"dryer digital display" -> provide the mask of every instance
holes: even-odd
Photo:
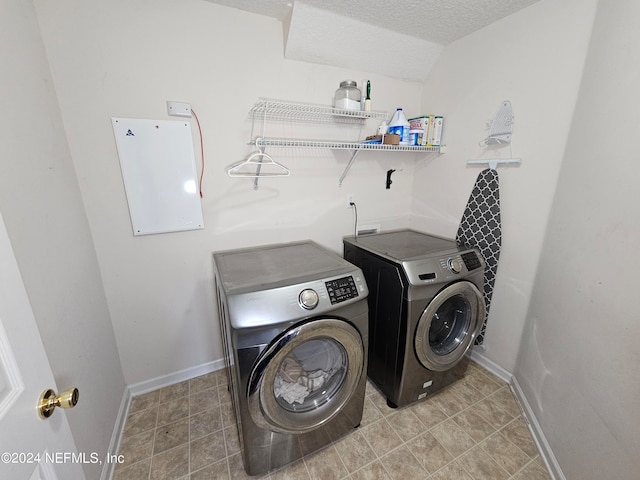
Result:
[[[331,304],[336,304],[358,296],[357,288],[354,280],[352,276],[342,278],[325,282],[326,287],[328,292]]]

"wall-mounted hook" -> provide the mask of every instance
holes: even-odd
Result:
[[[386,189],[390,189],[392,183],[391,176],[396,170],[395,169],[391,169],[387,171],[386,184]]]

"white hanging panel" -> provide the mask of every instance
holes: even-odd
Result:
[[[204,228],[190,122],[121,118],[111,118],[116,141],[134,235],[142,235],[200,229]]]

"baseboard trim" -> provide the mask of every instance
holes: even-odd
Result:
[[[511,388],[515,395],[526,419],[530,430],[543,460],[549,473],[553,480],[567,480],[555,456],[527,399],[515,376],[513,376],[510,383]]]
[[[114,428],[107,452],[109,456],[117,454],[124,429],[125,423],[131,400],[131,395],[130,390],[127,386],[124,390],[119,410],[115,421]],[[115,462],[105,462],[101,473],[100,480],[111,480],[114,474]]]
[[[501,379],[507,383],[510,383],[511,379],[514,376],[509,372],[494,362],[483,355],[479,350],[482,350],[482,347],[474,346],[471,352],[470,358],[481,366]]]
[[[189,368],[179,371],[134,384],[129,386],[129,390],[132,397],[139,395],[161,388],[185,381],[220,369],[224,367],[224,360],[220,359],[197,366]]]

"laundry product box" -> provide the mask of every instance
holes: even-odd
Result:
[[[438,146],[441,144],[443,124],[443,115],[429,114],[409,119],[410,127],[411,130],[425,130],[420,145],[425,146]]]
[[[427,143],[428,146],[440,146],[441,142],[443,126],[443,115],[429,115],[429,131]]]

